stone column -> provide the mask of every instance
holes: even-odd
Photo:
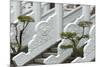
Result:
[[[90,19],[90,6],[88,5],[83,5],[82,12],[82,13],[84,16],[84,20],[89,21]]]
[[[21,1],[14,1],[13,4],[14,15],[13,16],[14,20],[12,21],[16,21],[19,15],[20,17],[21,14],[21,8],[20,10],[21,6]]]
[[[34,16],[33,17],[35,20],[35,22],[39,22],[41,19],[41,3],[39,2],[34,2],[33,5]]]
[[[57,24],[58,36],[60,39],[60,33],[63,32],[63,26],[62,28],[63,24],[63,4],[60,4],[56,3],[55,6],[56,19],[55,19]]]

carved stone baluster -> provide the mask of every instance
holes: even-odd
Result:
[[[21,1],[17,1],[15,0],[13,3],[14,8],[13,6],[14,14],[14,22],[17,18],[17,17],[21,15],[21,8],[20,10],[21,5]]]
[[[43,13],[47,12],[49,10],[50,6],[50,4],[48,3],[44,3],[43,9],[44,7],[43,12]]]
[[[32,17],[35,18],[35,22],[39,22],[41,19],[41,3],[39,2],[33,2],[33,9],[35,16]]]
[[[88,5],[83,5],[82,11],[83,9],[82,13],[84,16],[84,18],[83,19],[87,21],[91,20],[90,19],[90,6]]]
[[[57,26],[58,34],[58,39],[60,39],[60,33],[63,32],[62,24],[63,22],[63,5],[61,4],[56,3],[55,6],[56,19]]]

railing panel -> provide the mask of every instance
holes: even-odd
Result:
[[[89,62],[95,59],[95,26],[94,24],[90,30],[90,33],[89,31],[90,38],[87,42],[87,44],[84,48],[84,57],[83,58],[79,57],[77,57],[74,61],[73,59],[72,63],[85,62]]]
[[[57,34],[56,30],[57,32],[56,24],[54,20],[55,19],[54,16],[56,15],[51,15],[53,16],[49,17],[47,21],[42,21],[38,23],[35,27],[36,33],[33,37],[31,41],[28,43],[28,53],[26,53],[26,54],[22,52],[17,55],[13,58],[13,61],[18,65],[23,65],[34,58],[42,52],[44,51],[51,46],[56,42],[58,38]]]

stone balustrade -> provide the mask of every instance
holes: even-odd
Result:
[[[57,51],[57,56],[51,55],[44,60],[44,64],[57,64],[62,62],[66,59],[69,58],[69,55],[70,57],[73,51],[71,48],[65,49],[61,49],[60,46],[64,44],[67,44],[65,45],[70,44],[70,41],[69,40],[65,40],[63,39],[61,43],[58,45],[58,50],[57,48],[58,53]],[[82,34],[82,28],[80,28],[77,24],[84,19],[85,15],[84,17],[84,12],[83,15],[78,18],[73,22],[75,23],[70,23],[65,26],[64,31],[65,32],[77,32],[80,37]],[[89,51],[87,50],[92,51],[93,48],[93,52],[90,53],[90,55],[89,55],[85,58],[85,57],[82,59],[80,59],[80,57],[77,58],[73,61],[71,62],[81,62],[81,60],[85,62],[87,61],[91,61],[95,58],[94,53],[95,55],[94,51],[95,52],[94,50],[95,46],[92,47],[92,46],[89,48],[90,45],[87,44],[87,47],[84,48],[84,53],[87,51]],[[79,42],[78,47],[80,47],[85,43],[87,43],[85,42],[89,39],[83,39]],[[90,17],[90,20],[93,24],[93,28],[94,27],[95,21],[95,15],[93,15]],[[91,31],[90,28],[87,28],[85,32],[85,34],[89,34],[90,33],[91,34],[89,31]],[[92,43],[92,41],[90,41],[92,39],[90,38],[89,42],[91,45]],[[92,33],[96,31],[94,30],[93,30]],[[92,35],[96,35],[94,34],[93,33],[90,37],[92,36]],[[93,41],[94,46],[95,44],[95,42]],[[92,55],[93,53],[93,56],[90,57],[91,54]],[[85,19],[85,20],[89,20],[89,19]],[[92,26],[91,29],[93,29]],[[90,50],[88,49],[92,49]]]
[[[75,20],[76,18],[79,17],[81,14],[82,13],[82,7],[78,7],[78,8],[74,9],[68,13],[66,11],[64,11],[65,14],[64,14],[63,18],[60,16],[63,19],[63,24],[62,25],[63,25],[62,27],[64,26],[71,22],[72,24],[73,20]],[[38,23],[36,21],[29,24],[25,31],[24,31],[24,34],[23,34],[23,46],[25,46],[28,45],[28,42],[32,39],[32,36],[35,34],[34,27],[35,27],[35,25]],[[52,14],[55,13],[55,9],[52,9],[46,12],[48,12],[41,16],[41,19],[43,21],[46,20],[48,17],[51,16]],[[32,17],[32,16],[35,16],[35,13],[34,14],[27,14],[27,16],[31,16]],[[14,38],[14,35],[11,35],[11,38]],[[16,20],[14,23],[18,22],[18,20]],[[60,13],[56,14],[59,15]],[[72,18],[71,20],[68,19]],[[12,33],[14,34],[11,30]],[[58,10],[56,10],[57,12]],[[56,17],[56,15],[54,17]],[[58,18],[59,16],[57,16]],[[19,25],[21,24],[19,23]],[[56,20],[59,21],[59,20]],[[38,13],[37,13],[38,14]],[[76,16],[75,15],[76,15]],[[66,22],[67,21],[67,22]],[[58,24],[58,23],[57,23]],[[60,24],[61,25],[61,24]],[[62,29],[63,29],[63,28]],[[20,30],[20,29],[19,29]],[[30,33],[30,34],[29,33]],[[11,40],[12,40],[12,39]]]
[[[63,39],[60,37],[60,33],[65,32],[77,32],[79,37],[80,36],[82,35],[82,28],[81,28],[77,25],[80,21],[84,20],[93,22],[93,26],[89,28],[88,26],[86,29],[85,34],[89,34],[90,36],[90,40],[86,39],[83,40],[78,44],[80,48],[87,40],[87,44],[84,49],[84,57],[82,58],[79,57],[72,61],[73,62],[86,61],[90,61],[94,59],[95,58],[94,53],[95,42],[94,37],[91,36],[94,35],[95,16],[96,15],[90,16],[90,12],[88,4],[87,6],[80,6],[72,10],[73,11],[65,12],[63,9],[63,4],[60,4],[56,3],[54,8],[50,10],[49,11],[50,4],[48,3],[43,3],[41,4],[40,2],[34,2],[33,5],[34,6],[29,8],[31,8],[28,12],[31,10],[33,11],[33,13],[29,13],[26,15],[30,16],[35,19],[35,21],[34,23],[30,23],[29,25],[24,32],[23,39],[23,44],[28,46],[28,51],[27,53],[21,52],[12,59],[16,64],[17,65],[23,65],[25,64],[39,55],[44,51],[50,47],[53,46],[54,43],[62,39],[62,42],[58,45],[57,50],[57,56],[51,55],[44,60],[43,63],[46,64],[54,64],[61,63],[72,54],[73,50],[72,48],[65,49],[61,49],[60,46],[64,44],[68,45],[68,44],[72,43],[68,40]],[[14,11],[14,21],[20,14],[21,16],[20,7],[21,6],[19,1],[15,1],[18,2],[15,4]],[[18,27],[20,31],[20,29],[22,24],[19,24]],[[28,4],[26,9],[28,9],[28,6],[31,6],[29,5]],[[88,52],[89,49],[89,51],[93,50],[93,52]],[[11,36],[13,36],[13,34],[11,31]],[[15,23],[19,21],[17,19]],[[43,11],[42,13],[41,8]],[[26,4],[25,2],[24,4]],[[42,7],[41,6],[42,4]],[[42,14],[43,13],[43,16]],[[91,45],[93,46],[90,46]],[[92,55],[94,56],[91,56]]]

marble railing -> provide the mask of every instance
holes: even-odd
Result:
[[[68,45],[66,44],[70,44],[72,43],[68,40],[64,39],[62,41],[58,46],[57,51],[57,55],[56,56],[52,55],[51,55],[44,60],[43,63],[46,64],[56,64],[61,63],[66,59],[70,57],[73,51],[73,49],[72,48],[64,49],[60,48],[60,46],[65,44]],[[94,54],[95,50],[94,52],[94,45],[95,45],[94,41],[92,40],[91,42],[90,42],[91,38],[90,37],[88,44],[86,45],[88,46],[84,48],[84,52],[87,52],[85,55],[84,53],[84,58],[82,59],[79,57],[77,58],[73,61],[72,62],[86,61],[90,61],[94,59],[95,52]],[[83,15],[81,16],[74,21],[74,23],[69,23],[69,24],[65,26],[64,31],[65,32],[77,32],[79,36],[83,34],[80,33],[82,32],[82,28],[80,28],[77,24],[82,20],[84,16]],[[86,44],[86,41],[89,39],[83,39],[79,42],[78,47],[81,47],[85,42]],[[90,21],[94,23],[95,19],[95,16],[91,16]],[[85,32],[85,34],[91,33],[88,31],[90,30],[91,32],[90,28],[87,28]],[[89,50],[90,52],[93,48],[93,52],[91,52],[89,56],[88,54],[87,58],[86,56],[88,52],[89,53],[88,51]],[[93,46],[90,47],[90,44],[91,44],[93,45]],[[94,37],[95,34],[90,35],[92,36],[93,35]],[[93,56],[90,57],[91,54],[92,55],[93,53]],[[94,29],[94,31],[92,33],[96,31]],[[92,41],[94,42],[93,43],[94,44],[92,44]],[[92,30],[92,27],[91,28]]]
[[[53,20],[56,18],[52,18],[55,16],[53,15],[51,16],[46,20],[48,21],[42,21],[38,23],[35,27],[36,33],[33,37],[32,39],[28,44],[28,53],[26,53],[22,52],[17,55],[14,57],[13,56],[13,61],[18,65],[23,65],[34,58],[42,52],[44,51],[51,46],[56,42],[58,38],[57,34],[56,30],[57,32],[56,28],[57,29],[55,25],[56,25],[55,21]]]
[[[64,21],[63,21],[63,25],[65,25],[66,24],[67,25],[68,23],[71,23],[74,20],[81,15],[81,11],[82,11],[81,7],[78,7],[78,8],[74,9],[72,11],[69,11],[69,12],[64,11],[66,12],[65,15],[63,16],[63,19]],[[25,30],[23,35],[23,42],[22,43],[23,43],[23,46],[26,46],[31,39],[32,37],[35,33],[34,29],[36,24],[39,24],[37,22],[32,22],[27,27]],[[42,15],[41,19],[43,21],[46,20],[48,17],[50,17],[51,15],[55,13],[55,9],[52,9]],[[27,14],[27,16],[31,16],[32,17],[34,15],[34,12],[30,14]],[[18,27],[20,31],[20,26],[21,26],[21,24],[19,24],[19,27]],[[14,35],[11,35],[11,38],[13,38],[14,37]],[[14,23],[18,22],[18,20],[15,21]],[[11,33],[15,34],[12,31]],[[53,16],[56,17],[56,15]],[[76,15],[75,17],[74,15]],[[70,19],[71,17],[72,19]],[[78,11],[78,12],[75,11]],[[78,12],[79,12],[79,13]],[[72,14],[71,13],[72,13]],[[55,20],[55,19],[54,19]],[[70,19],[70,20],[69,19]],[[12,39],[11,40],[12,40]],[[13,42],[13,41],[12,42]]]
[[[59,40],[58,33],[56,32],[59,28],[56,27],[57,24],[55,18],[56,20],[56,14],[54,13],[51,17],[50,15],[46,21],[41,21],[35,25],[34,26],[35,29],[33,29],[33,25],[31,23],[30,25],[26,30],[26,31],[29,30],[27,34],[28,35],[29,35],[29,33],[31,30],[35,32],[34,33],[30,33],[33,35],[31,36],[30,34],[31,39],[30,37],[30,39],[27,38],[30,36],[25,36],[27,37],[23,39],[27,39],[26,40],[27,43],[28,41],[29,40],[28,46],[29,50],[28,48],[28,53],[26,53],[22,52],[17,55],[13,58],[13,61],[18,65],[23,65],[34,58],[42,52],[51,46],[58,40]],[[77,12],[75,12],[79,10],[80,13],[77,14],[80,14],[81,13],[80,10],[81,12],[80,6],[78,9],[74,9],[72,12],[73,15],[75,13],[76,16]],[[63,18],[63,20],[67,19],[67,17],[65,18]],[[76,17],[75,15],[74,18],[75,19],[79,16]],[[71,13],[67,14],[64,16],[71,14]],[[33,36],[34,37],[33,38],[31,37]],[[69,53],[69,50],[68,51]]]

